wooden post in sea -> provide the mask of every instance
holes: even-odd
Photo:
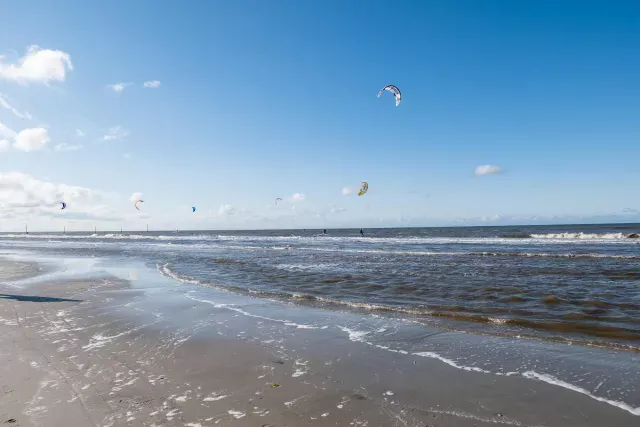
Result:
[[[64,226],[63,230],[63,234],[66,234],[66,226]]]
[[[148,222],[146,225],[146,230],[148,234],[149,231]]]
[[[26,223],[25,226],[25,234],[28,234],[28,228]]]
[[[97,234],[97,226],[94,226],[94,234]]]

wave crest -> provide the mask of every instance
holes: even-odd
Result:
[[[563,232],[561,233],[531,234],[531,238],[542,239],[625,239],[630,237],[632,235],[621,233],[600,233],[602,234],[595,233],[573,232]]]

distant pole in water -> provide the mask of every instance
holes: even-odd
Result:
[[[121,235],[123,231],[122,226],[120,231]]]
[[[25,226],[25,234],[28,234],[28,228],[26,223]]]
[[[97,234],[97,226],[94,226],[94,234]]]
[[[147,234],[149,230],[149,229],[148,225],[147,223],[146,228]]]

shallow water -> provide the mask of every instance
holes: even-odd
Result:
[[[288,331],[300,329],[338,339],[348,339],[358,346],[368,346],[374,351],[388,352],[400,357],[433,359],[455,368],[479,374],[522,377],[573,390],[640,416],[640,369],[640,353],[628,349],[637,344],[626,340],[626,347],[606,345],[569,345],[546,331],[546,339],[527,339],[528,334],[515,332],[514,327],[508,324],[459,321],[451,318],[375,308],[370,303],[342,305],[299,296],[289,298],[280,293],[263,293],[247,290],[261,283],[235,287],[232,293],[212,279],[203,280],[208,271],[215,271],[215,265],[243,265],[244,260],[228,257],[238,254],[257,253],[257,258],[295,251],[269,249],[275,245],[255,249],[223,248],[215,247],[203,250],[204,246],[220,245],[221,239],[215,237],[198,238],[196,243],[181,243],[182,236],[170,242],[157,243],[158,236],[142,238],[59,237],[43,236],[21,239],[0,240],[0,245],[6,245],[11,262],[24,262],[43,267],[42,275],[12,281],[10,285],[26,289],[52,283],[86,279],[100,281],[116,278],[128,280],[132,299],[127,304],[114,306],[118,316],[130,322],[151,323],[161,319],[174,325],[175,330],[187,337],[204,314],[202,306],[225,310],[233,314],[235,324],[243,338],[253,334],[253,338],[267,345],[280,339]],[[184,307],[193,305],[193,317],[176,316]],[[228,261],[216,261],[221,250],[226,251]],[[256,236],[248,246],[259,246],[256,242],[266,236]],[[305,269],[313,271],[316,266],[310,265]],[[522,332],[530,332],[526,327],[519,327]],[[189,274],[177,272],[184,268]]]
[[[552,341],[561,341],[640,351],[640,240],[628,237],[640,231],[640,225],[619,225],[389,229],[364,230],[364,237],[355,230],[304,230],[218,232],[214,231],[131,233],[0,235],[0,247],[37,248],[41,251],[72,255],[93,256],[115,255],[144,260],[151,265],[160,264],[163,274],[204,286],[213,286],[269,298],[288,299],[302,304],[369,312],[412,320],[435,326],[490,335],[523,336]]]

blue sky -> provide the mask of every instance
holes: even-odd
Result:
[[[0,153],[0,173],[20,172],[0,181],[1,231],[20,229],[25,221],[47,230],[67,225],[68,229],[161,227],[166,228],[254,228],[469,224],[550,221],[625,221],[637,219],[640,203],[637,194],[640,182],[640,36],[639,2],[429,1],[389,2],[375,1],[170,1],[50,2],[4,1],[0,6],[0,91],[6,108],[0,108],[0,121],[6,129],[4,152]],[[62,77],[52,78],[45,61],[31,66],[45,68],[9,70],[35,45],[55,53],[46,58],[63,67]],[[36,141],[29,152],[14,139],[24,129],[45,129],[47,142]],[[397,109],[390,94],[376,99],[377,92],[387,84],[396,84],[404,94]],[[342,195],[342,187],[357,187],[362,179],[370,183],[370,192],[364,197]],[[478,165],[498,165],[501,173],[477,176],[474,172]],[[135,192],[143,192],[144,212],[136,212],[129,198]],[[57,198],[68,198],[69,210],[61,213],[54,204]],[[159,88],[142,87],[148,81],[160,81]],[[272,203],[276,197],[286,198],[277,208]],[[67,55],[73,69],[65,65],[61,55]],[[294,193],[304,194],[304,200],[292,200]],[[117,83],[125,84],[122,91],[112,90]]]

